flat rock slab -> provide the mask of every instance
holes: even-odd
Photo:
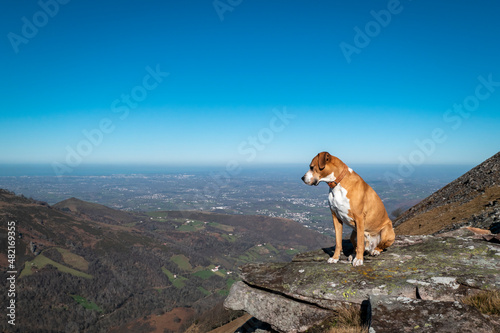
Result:
[[[244,310],[261,321],[271,324],[272,327],[282,332],[303,332],[315,324],[324,320],[334,312],[304,303],[295,301],[280,295],[258,290],[247,285],[240,281],[233,284],[230,295],[226,299],[224,303],[224,307],[236,310]]]
[[[468,306],[457,301],[453,302],[445,302],[418,300],[401,297],[381,296],[372,296],[370,299],[371,313],[371,317],[370,333],[380,333],[389,332],[400,333],[413,332],[432,333],[436,332],[447,333],[465,332],[484,333],[500,332],[500,327],[494,323],[486,320],[484,316],[476,309]]]
[[[412,236],[399,237],[394,245],[377,257],[365,256],[364,266],[353,267],[345,257],[335,264],[328,264],[329,251],[321,250],[299,255],[290,263],[249,264],[240,268],[243,281],[252,286],[280,293],[296,299],[316,304],[322,307],[333,309],[338,306],[338,302],[360,303],[372,295],[400,296],[428,300],[455,301],[465,294],[469,288],[482,289],[500,289],[500,245],[490,243],[477,239],[460,237]]]
[[[500,244],[490,243],[462,233],[453,237],[429,236],[398,236],[393,246],[377,257],[365,256],[364,266],[354,267],[347,261],[348,249],[337,264],[328,264],[327,260],[332,255],[332,249],[325,249],[297,255],[291,263],[248,264],[240,268],[242,281],[234,284],[225,303],[226,308],[244,311],[269,324],[279,332],[300,332],[320,322],[339,307],[346,303],[365,304],[370,299],[374,301],[372,317],[375,331],[379,326],[379,332],[395,331],[392,325],[388,331],[383,325],[393,311],[401,311],[399,316],[401,332],[406,332],[408,327],[413,328],[418,327],[423,332],[448,332],[441,327],[452,327],[454,318],[463,318],[462,327],[468,327],[465,322],[470,322],[472,327],[481,321],[481,314],[457,302],[472,290],[500,290]],[[419,317],[418,313],[427,313],[429,318]],[[490,324],[484,324],[486,329],[492,328]],[[470,319],[463,313],[472,314]],[[456,332],[465,332],[462,328]],[[398,300],[405,301],[399,305]],[[390,304],[385,301],[395,302]]]

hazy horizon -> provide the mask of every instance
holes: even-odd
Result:
[[[63,175],[56,174],[52,165],[40,163],[0,163],[0,177],[39,176],[94,176],[118,174],[147,174],[190,173],[188,172],[200,173],[217,171],[237,176],[242,173],[263,170],[272,170],[278,172],[282,171],[288,174],[291,170],[295,170],[300,173],[305,173],[308,167],[308,163],[266,164],[262,164],[240,165],[238,170],[231,172],[226,171],[226,166],[217,164],[195,165],[156,164],[130,164],[126,163],[118,164],[89,164],[81,165],[70,173]],[[421,173],[440,171],[441,172],[463,170],[464,173],[477,165],[471,164],[427,164],[414,167],[411,178]],[[401,164],[389,164],[357,163],[348,165],[358,172],[373,169],[377,172],[389,171],[398,173],[398,168]],[[405,173],[401,178],[410,178]]]

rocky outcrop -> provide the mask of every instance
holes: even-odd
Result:
[[[331,315],[331,311],[312,304],[291,298],[284,295],[267,290],[261,290],[258,288],[252,287],[245,283],[240,281],[235,283],[232,288],[230,296],[226,300],[225,307],[232,309],[244,310],[263,322],[270,323],[284,332],[304,331],[316,324],[324,320]]]
[[[459,301],[451,302],[420,300],[402,297],[382,296],[371,296],[369,304],[371,317],[370,326],[370,333],[381,332],[420,332],[433,333],[437,332],[444,333],[469,332],[497,332],[500,327],[486,318],[476,309],[461,303]]]
[[[466,228],[444,236],[398,236],[394,245],[377,257],[365,256],[364,266],[352,267],[346,258],[351,250],[346,242],[341,260],[336,264],[328,264],[327,259],[332,255],[332,249],[325,249],[298,255],[289,263],[250,264],[240,268],[242,281],[234,284],[225,302],[225,307],[236,310],[244,310],[258,319],[269,324],[278,332],[302,332],[333,314],[337,308],[346,304],[357,304],[365,307],[367,315],[366,320],[371,322],[371,332],[387,332],[390,326],[392,332],[402,332],[419,327],[421,332],[456,332],[473,332],[491,332],[500,331],[498,323],[461,303],[460,297],[483,290],[500,290],[500,245],[483,240],[481,235],[476,236]],[[454,330],[450,325],[460,325],[460,330]]]
[[[500,185],[500,151],[498,153],[475,167],[466,173],[431,195],[401,215],[393,224],[396,226],[415,216],[430,210],[436,207],[445,205],[457,202],[462,204],[468,202],[479,195],[485,192],[486,189]]]
[[[397,234],[430,234],[457,229],[463,226],[470,226],[488,229],[493,225],[500,222],[500,152],[499,152],[463,175],[401,214],[393,223]]]

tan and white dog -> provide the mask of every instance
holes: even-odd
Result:
[[[306,185],[317,185],[321,182],[325,182],[330,186],[330,190],[328,198],[334,224],[336,243],[334,254],[327,262],[332,263],[337,263],[342,249],[342,233],[343,223],[347,223],[354,229],[350,238],[355,250],[355,257],[352,262],[353,266],[363,265],[363,256],[365,251],[374,256],[378,255],[386,248],[394,243],[395,235],[392,224],[382,201],[375,191],[355,172],[338,158],[326,152],[321,152],[310,162],[310,170],[301,178]]]

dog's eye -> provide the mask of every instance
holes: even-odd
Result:
[[[310,166],[310,167],[311,172],[314,168],[313,166]]]

